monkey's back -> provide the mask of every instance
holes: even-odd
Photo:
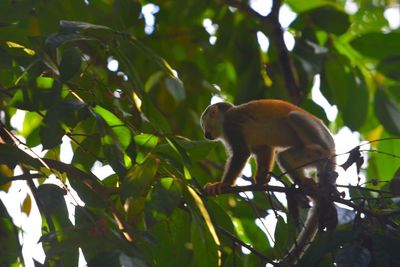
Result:
[[[276,147],[283,147],[300,145],[301,141],[294,130],[287,121],[289,116],[289,113],[295,111],[305,113],[318,123],[322,125],[322,122],[317,118],[303,109],[285,101],[272,99],[267,99],[263,100],[257,100],[233,107],[229,110],[225,116],[224,127],[226,132],[239,131],[242,136],[247,141],[249,146],[258,145],[268,145]]]

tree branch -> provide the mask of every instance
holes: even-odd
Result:
[[[0,185],[3,185],[10,182],[20,180],[30,180],[43,177],[45,176],[39,173],[33,174],[25,173],[23,174],[14,176],[7,179],[2,180],[0,181]]]
[[[286,187],[275,186],[265,185],[259,185],[255,184],[255,185],[242,186],[226,187],[221,187],[221,194],[237,193],[249,191],[267,191],[287,193],[291,192],[296,193],[303,194],[306,192],[300,188],[295,189],[291,189]],[[356,211],[366,214],[368,216],[377,218],[380,221],[394,228],[398,229],[399,225],[387,218],[387,216],[377,213],[373,211],[357,205],[350,200],[344,199],[339,196],[334,196],[333,199],[334,202],[340,203],[352,208]]]
[[[289,188],[277,186],[264,185],[256,184],[251,184],[253,185],[241,186],[232,186],[234,187],[225,186],[221,187],[221,194],[237,193],[249,191],[255,192],[258,191],[265,191],[278,192],[287,193],[289,190]]]

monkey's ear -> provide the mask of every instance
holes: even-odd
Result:
[[[208,113],[209,117],[213,117],[217,114],[218,110],[218,107],[216,106],[210,106],[210,107],[207,113]]]

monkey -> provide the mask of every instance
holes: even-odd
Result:
[[[311,198],[312,206],[309,212],[303,228],[294,244],[282,261],[282,266],[290,266],[296,263],[305,251],[316,235],[319,229],[323,228],[334,229],[337,224],[337,211],[330,196],[336,192],[335,151],[335,143],[330,132],[320,119],[301,108],[283,100],[270,99],[256,100],[236,106],[226,102],[216,103],[207,107],[201,116],[200,123],[206,139],[222,141],[229,155],[221,181],[213,183],[207,183],[204,188],[204,192],[208,195],[213,196],[220,194],[223,187],[232,187],[252,154],[255,158],[256,164],[256,172],[253,183],[265,185],[270,181],[270,174],[276,161],[281,170],[296,184],[305,188]],[[306,177],[305,170],[309,168],[315,168],[317,172],[317,181]]]

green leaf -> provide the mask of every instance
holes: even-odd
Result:
[[[12,57],[8,54],[6,50],[4,50],[1,46],[0,49],[0,58],[2,58],[2,60],[0,62],[0,68],[11,68],[12,66]]]
[[[196,264],[200,267],[214,267],[218,266],[218,249],[210,233],[205,226],[201,221],[194,220],[191,225],[191,241],[193,245],[193,250]]]
[[[44,118],[40,127],[39,132],[40,138],[42,142],[44,150],[55,147],[62,143],[62,138],[66,132],[65,128],[74,128],[78,122],[84,120],[89,117],[89,112],[86,104],[76,100],[67,100],[56,103],[49,109]]]
[[[358,70],[359,69],[353,68],[353,74],[352,81],[354,81],[354,87],[350,89],[349,96],[349,100],[346,105],[344,109],[342,110],[342,114],[343,120],[350,129],[354,131],[359,130],[366,120],[368,115],[369,101],[369,95],[367,87],[365,83],[364,78]],[[357,99],[357,101],[350,101],[353,99]]]
[[[257,226],[255,222],[248,219],[242,219],[241,221],[243,228],[243,229],[253,245],[253,247],[259,251],[264,251],[271,247],[269,243],[268,239],[265,233]],[[282,239],[282,236],[278,237]]]
[[[367,33],[361,36],[356,38],[351,41],[351,46],[362,54],[369,57],[376,59],[382,59],[387,58],[393,56],[400,56],[400,49],[399,51],[400,44],[400,32],[394,32],[386,33],[370,32],[372,33]]]
[[[193,259],[192,250],[188,245],[190,242],[190,229],[191,221],[190,214],[180,209],[175,209],[173,213],[170,217],[164,219],[149,229],[150,233],[159,241],[153,250],[154,252],[152,259],[160,265],[177,266],[190,266]],[[161,242],[165,240],[169,242]]]
[[[17,90],[9,104],[19,109],[31,111],[36,111],[45,110],[49,108],[60,100],[62,96],[62,90],[61,84],[52,78],[46,77],[38,77],[35,79],[30,81],[27,87]]]
[[[59,227],[66,226],[70,226],[72,225],[68,217],[68,211],[66,206],[64,197],[65,193],[63,189],[56,185],[52,184],[41,184],[37,189],[38,197],[40,200],[45,213],[51,216],[52,220],[55,225]]]
[[[280,216],[278,216],[278,220],[276,226],[274,238],[275,240],[274,250],[279,256],[279,257],[283,256],[285,251],[287,251],[288,243],[288,226],[285,222],[284,219]]]
[[[157,136],[149,134],[139,134],[134,137],[134,144],[140,148],[135,150],[136,153],[132,153],[132,157],[136,162],[137,163],[141,164],[146,158],[149,154],[153,152],[155,147],[158,146],[159,140]]]
[[[64,230],[74,227],[69,219],[68,211],[64,197],[65,193],[63,189],[56,185],[52,184],[42,184],[37,189],[37,196],[42,208],[43,226],[42,228],[45,234],[40,240],[43,244],[46,255],[50,259],[54,257],[59,259],[60,264],[67,266],[75,266],[78,264],[79,252],[79,245],[77,244],[71,247],[69,246],[66,248],[55,251],[54,247],[59,242],[64,242],[69,239],[69,232]],[[46,230],[50,230],[50,232],[46,232]],[[52,237],[56,236],[56,238]]]
[[[43,118],[35,112],[26,112],[25,114],[22,131],[21,130],[21,135],[25,138],[27,138],[34,130],[38,128]]]
[[[16,146],[12,145],[2,144],[0,142],[0,163],[8,165],[10,169],[14,169],[16,165],[22,163],[32,168],[37,170],[41,168],[42,166],[38,160],[34,158],[33,158],[21,150]]]
[[[286,3],[290,5],[290,6],[295,12],[300,13],[317,7],[320,6],[326,5],[326,1],[324,0],[309,0],[305,1],[293,0],[287,0]]]
[[[141,13],[141,5],[139,1],[131,0],[115,0],[113,4],[115,11],[121,18],[123,22],[125,27],[129,27],[135,25],[136,21],[139,17]]]
[[[400,135],[400,111],[395,101],[386,94],[384,90],[377,90],[375,97],[374,103],[375,113],[378,119],[389,133],[396,135]]]
[[[400,55],[398,56],[397,56],[385,58],[379,62],[378,67],[377,65],[377,70],[384,74],[385,76],[400,82],[400,71],[399,73],[400,67]]]
[[[390,192],[394,194],[400,194],[400,167],[399,167],[394,174],[392,180],[391,178],[389,189],[390,187]]]
[[[123,151],[118,144],[113,144],[113,139],[110,135],[106,135],[101,138],[101,142],[104,154],[108,162],[113,169],[121,178],[125,176],[126,174],[126,166],[124,158],[124,154]]]
[[[61,144],[62,142],[62,137],[65,135],[66,131],[62,128],[60,124],[45,124],[40,127],[39,134],[43,147],[43,149],[50,149],[55,147]]]
[[[91,41],[96,40],[95,38],[75,33],[56,33],[58,34],[50,35],[46,40],[46,44],[49,48],[54,49],[63,44],[70,43],[68,42],[87,41]]]
[[[22,248],[19,242],[17,229],[13,222],[13,221],[2,201],[0,201],[0,222],[1,240],[2,244],[1,247],[2,251],[0,254],[0,264],[6,266],[18,266],[18,262],[19,252]]]
[[[158,165],[155,159],[149,158],[142,164],[138,164],[130,168],[121,186],[121,197],[123,200],[129,197],[135,197],[133,198],[141,197],[145,197],[149,191],[152,185],[156,179],[156,173],[158,169]]]
[[[166,133],[170,133],[171,129],[168,122],[164,116],[154,105],[150,99],[148,95],[144,95],[142,101],[142,109],[147,118],[148,118],[157,129],[161,129],[162,131]]]
[[[334,7],[329,5],[326,5],[312,9],[300,14],[296,19],[291,25],[292,28],[299,30],[301,30],[308,26],[311,23],[321,29],[327,32],[332,33],[336,35],[341,35],[345,33],[348,29],[350,24],[349,16],[345,12],[341,11]]]
[[[360,266],[368,266],[371,260],[371,255],[370,251],[366,248],[358,244],[350,245],[351,244],[346,244],[345,246],[339,249],[335,256],[335,261],[337,265],[345,267]]]
[[[125,160],[125,149],[127,149],[131,143],[132,139],[131,133],[128,127],[115,115],[101,106],[97,105],[97,106],[93,108],[93,115],[96,120],[98,129],[101,137],[101,142],[103,147],[104,155],[113,169],[121,178],[125,176],[126,172],[126,164],[129,164]]]
[[[180,140],[179,143],[190,159],[190,162],[194,162],[197,160],[203,159],[207,157],[212,149],[214,149],[220,145],[216,142],[212,142],[204,140],[200,141],[184,141]]]
[[[184,101],[186,97],[185,89],[184,89],[182,81],[181,82],[178,78],[172,77],[167,77],[165,81],[166,85],[166,86],[168,90],[175,100],[178,103]]]
[[[357,69],[352,68],[339,56],[329,59],[325,62],[324,69],[324,78],[327,84],[323,84],[328,88],[320,89],[323,91],[328,91],[328,95],[332,95],[331,100],[334,102],[330,104],[337,104],[339,109],[342,113],[343,120],[346,125],[353,130],[358,130],[364,123],[368,113],[368,106],[369,100],[368,91],[364,82],[363,78]],[[352,100],[357,99],[357,102]]]
[[[65,20],[61,20],[60,23],[60,29],[62,30],[71,31],[69,32],[80,30],[106,30],[113,31],[112,29],[106,26],[102,25],[98,25],[80,21],[73,21]]]
[[[69,80],[77,74],[80,70],[81,65],[82,61],[82,54],[78,47],[71,47],[64,51],[60,64],[59,68],[61,81],[65,82]]]
[[[185,149],[183,149],[183,147],[173,138],[169,138],[167,137],[165,138],[167,142],[172,149],[179,154],[184,164],[189,165],[190,165],[191,161],[191,160]]]
[[[399,238],[395,235],[391,235],[389,236],[382,233],[373,233],[371,237],[372,246],[376,249],[372,250],[374,259],[375,259],[376,266],[398,266],[400,263],[400,255],[396,248],[400,246]]]
[[[335,252],[340,246],[346,243],[351,242],[355,239],[357,233],[352,230],[337,230],[334,235],[322,235],[317,237],[306,252],[303,257],[299,263],[299,266],[319,266],[318,264],[327,253]]]
[[[177,78],[174,71],[167,61],[152,50],[146,46],[140,41],[133,37],[131,38],[130,39],[130,43],[139,50],[145,55],[149,57],[152,60],[163,70],[171,76],[177,79]]]
[[[150,194],[147,197],[146,205],[146,209],[152,212],[148,215],[154,216],[155,219],[160,218],[165,218],[163,215],[170,216],[178,206],[182,200],[181,195],[181,187],[178,182],[177,182],[172,178],[162,178],[160,183],[155,183]],[[171,182],[168,186],[164,185],[169,182],[165,181],[167,180]]]
[[[354,86],[354,81],[350,78],[352,78],[349,74],[349,69],[341,62],[336,58],[331,58],[326,61],[324,67],[324,71],[325,77],[330,90],[330,94],[332,94],[332,100],[335,101],[331,104],[337,104],[340,110],[344,109],[348,102],[349,98],[349,90],[353,90]]]
[[[124,149],[126,149],[129,145],[131,141],[132,137],[132,135],[128,127],[126,127],[124,122],[122,121],[115,115],[111,112],[104,108],[98,105],[96,105],[93,109],[96,113],[100,115],[111,129],[121,144]]]
[[[195,255],[196,261],[202,266],[216,266],[216,263],[220,260],[221,252],[219,251],[220,241],[210,216],[207,210],[203,201],[200,197],[198,193],[190,186],[185,186],[184,196],[194,219],[191,228],[192,228],[191,232],[192,234],[191,239],[193,244]]]
[[[155,148],[159,141],[159,139],[157,136],[150,134],[138,134],[140,135],[135,135],[134,140],[136,144],[136,145],[145,147],[151,149]]]
[[[145,84],[145,85],[144,89],[147,93],[151,91],[151,89],[155,87],[155,85],[159,83],[165,75],[166,74],[162,71],[158,71],[150,75]]]
[[[75,166],[79,166],[79,168],[87,172],[89,172],[91,169],[96,159],[95,155],[98,155],[101,148],[102,147],[98,145],[101,141],[99,136],[89,136],[82,141],[80,142],[80,146],[77,147],[74,151],[72,162]],[[87,152],[90,151],[90,153]]]
[[[399,159],[389,155],[400,155],[400,139],[394,139],[392,140],[385,140],[378,142],[377,151],[379,151],[388,154],[382,154],[378,153],[374,154],[372,160],[374,160],[376,164],[374,165],[376,173],[374,176],[370,176],[369,178],[375,178],[381,181],[387,181],[391,179],[398,168],[400,166]],[[384,131],[380,138],[393,137],[385,132]]]
[[[328,124],[329,122],[328,120],[324,109],[316,103],[310,99],[306,99],[302,102],[301,107],[319,118],[324,121],[325,124]]]

